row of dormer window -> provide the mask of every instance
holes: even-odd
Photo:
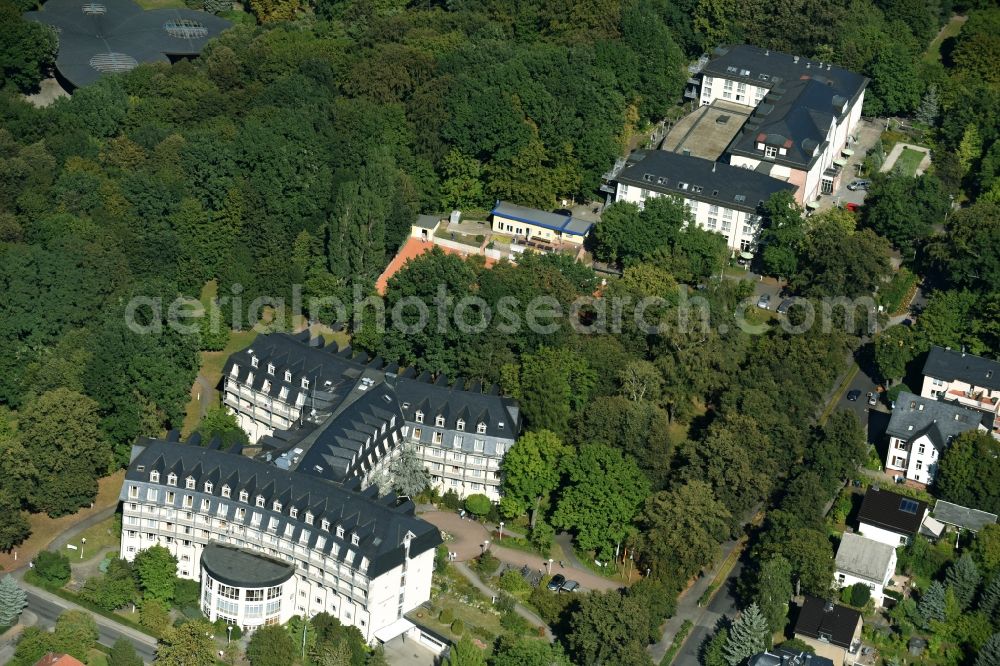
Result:
[[[310,380],[304,377],[300,381],[300,387],[303,389],[309,389],[310,385]],[[239,366],[234,363],[229,374],[233,377],[237,377],[239,373]],[[290,384],[293,380],[291,371],[286,370],[284,373],[284,381]],[[267,374],[273,376],[275,373],[275,365],[269,363],[267,366]],[[251,358],[251,366],[255,369],[259,367],[259,361],[256,356]],[[254,376],[252,372],[248,375],[247,383],[252,384]],[[267,386],[264,390],[269,390],[271,382],[267,381]],[[283,397],[287,396],[287,389],[283,388]]]
[[[424,423],[425,417],[424,413],[418,409],[414,414],[414,418],[417,423]],[[445,418],[442,414],[435,417],[435,427],[445,427]],[[476,429],[477,433],[482,434],[486,432],[487,426],[485,422],[479,422]],[[456,429],[459,431],[464,431],[466,423],[463,419],[458,419],[456,423]],[[503,423],[501,422],[498,427],[503,430]]]
[[[231,498],[232,494],[229,484],[224,484],[221,488],[221,497],[226,498]],[[177,486],[177,475],[172,472],[167,475],[166,481],[168,486]],[[311,511],[305,511],[303,518],[306,524],[313,525],[315,517]],[[196,480],[192,477],[186,477],[185,482],[186,489],[196,490]],[[159,471],[152,470],[149,477],[151,483],[159,483],[161,476]],[[210,494],[214,492],[214,484],[207,480],[203,485],[203,492]],[[256,495],[255,500],[255,506],[265,508],[266,500],[263,495]],[[241,490],[239,494],[239,501],[249,504],[249,493],[245,490]],[[281,513],[283,506],[280,501],[274,500],[271,509],[275,512]],[[295,507],[289,507],[289,518],[299,519],[299,510]],[[330,531],[330,521],[326,519],[321,519],[321,530]],[[345,531],[343,527],[338,525],[336,529],[337,538],[344,538]],[[358,545],[360,538],[358,534],[352,534],[351,539],[353,544]],[[133,485],[133,489],[137,493],[139,489]]]

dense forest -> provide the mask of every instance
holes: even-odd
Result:
[[[925,282],[931,303],[915,326],[889,328],[871,352],[887,382],[898,384],[929,344],[948,344],[995,356],[1000,348],[1000,104],[1000,12],[987,3],[922,0],[791,1],[729,0],[315,2],[260,0],[197,59],[109,76],[43,109],[23,101],[51,65],[55,41],[43,27],[20,20],[21,6],[0,0],[0,499],[0,549],[20,542],[28,529],[23,511],[68,514],[94,499],[96,476],[123,466],[134,437],[179,427],[201,350],[222,348],[217,335],[133,334],[124,313],[132,297],[197,297],[206,281],[217,280],[221,296],[290,298],[293,283],[315,296],[349,297],[356,284],[367,294],[418,212],[481,209],[498,197],[551,210],[561,198],[592,199],[602,174],[645,127],[679,113],[687,63],[720,43],[741,41],[832,61],[870,76],[865,114],[901,116],[934,150],[934,167],[919,178],[877,176],[860,217],[838,210],[804,219],[787,201],[769,201],[763,268],[806,297],[861,295],[885,284],[893,249]],[[498,382],[523,404],[533,456],[513,457],[507,472],[505,514],[532,513],[532,539],[544,543],[556,528],[570,530],[582,548],[606,559],[625,543],[652,575],[626,596],[588,596],[567,629],[573,660],[591,664],[600,649],[605,663],[643,663],[642,647],[671,608],[666,604],[758,507],[774,506],[752,544],[758,568],[747,572],[745,599],[757,599],[774,559],[806,590],[821,593],[832,578],[832,548],[821,510],[866,453],[860,423],[845,413],[815,424],[823,398],[860,344],[860,330],[838,327],[792,335],[766,326],[755,335],[736,326],[692,330],[668,325],[655,334],[626,324],[620,334],[583,335],[562,321],[552,333],[404,334],[361,326],[352,332],[355,347],[428,370]],[[677,322],[681,286],[702,284],[727,261],[714,235],[682,228],[683,211],[668,201],[642,211],[610,208],[594,254],[624,264],[623,277],[600,288],[602,298],[662,296],[657,321]],[[454,297],[474,292],[490,305],[507,296],[549,296],[565,306],[600,287],[594,272],[557,257],[534,257],[490,269],[436,252],[413,262],[389,283],[386,305],[414,296],[433,306],[439,283]],[[747,292],[746,283],[722,281],[700,292],[715,322],[728,322]],[[934,58],[921,54],[954,11],[970,17]],[[558,473],[534,479],[530,466],[546,459]],[[586,639],[596,628],[619,633],[601,646]],[[247,327],[246,314],[224,307],[225,319]],[[633,228],[662,229],[635,243]]]

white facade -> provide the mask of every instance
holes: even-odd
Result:
[[[845,533],[837,554],[835,569],[835,583],[838,588],[850,587],[859,582],[870,588],[872,598],[878,608],[884,604],[884,589],[890,585],[896,568],[897,556],[894,547],[850,533]],[[860,563],[856,561],[859,554],[868,558]]]
[[[921,483],[930,484],[933,480],[937,467],[939,453],[928,435],[922,435],[908,444],[905,440],[897,437],[890,437],[886,465],[886,471],[890,473],[899,473],[908,479]]]
[[[717,99],[733,103],[737,103],[752,108],[757,106],[767,93],[769,89],[765,87],[723,78],[705,75],[702,79],[700,102],[702,106],[708,105]]]
[[[921,397],[953,401],[964,406],[980,410],[987,411],[1000,415],[1000,391],[974,385],[958,379],[949,381],[925,375],[920,393]]]
[[[246,588],[227,585],[215,579],[203,568],[201,578],[201,613],[212,622],[222,619],[228,624],[238,626],[245,632],[250,632],[261,626],[283,624],[296,614],[292,611],[295,604],[294,583],[291,579],[280,585],[258,588]]]
[[[760,217],[754,213],[744,211],[686,197],[679,193],[668,196],[677,196],[691,212],[697,225],[701,228],[719,233],[725,237],[729,248],[740,251],[750,251],[755,246],[760,229]],[[652,197],[667,196],[666,194],[634,185],[618,182],[616,186],[615,202],[626,201],[637,205],[642,208],[646,199]]]
[[[897,532],[863,522],[859,522],[859,527],[858,532],[864,537],[890,546],[894,548],[907,545],[910,540],[908,536],[900,534]]]
[[[368,577],[369,561],[361,559],[357,569],[347,562],[358,561],[350,548],[342,560],[336,556],[337,547],[329,554],[304,545],[312,533],[320,533],[319,540],[325,545],[336,536],[344,538],[345,530],[324,520],[322,524],[313,524],[307,513],[302,517],[310,527],[293,540],[288,526],[280,534],[272,527],[278,523],[274,506],[261,506],[255,497],[219,501],[201,487],[189,489],[180,480],[180,487],[168,487],[164,478],[162,487],[159,482],[144,483],[126,480],[122,493],[123,521],[120,557],[131,562],[138,552],[155,545],[164,546],[178,559],[178,577],[202,582],[202,601],[209,604],[209,617],[215,619],[220,614],[237,621],[243,629],[251,631],[274,616],[248,618],[245,611],[246,591],[242,589],[235,600],[229,592],[225,597],[218,594],[219,589],[205,590],[208,579],[201,573],[201,551],[211,542],[226,544],[288,562],[295,566],[295,575],[280,587],[277,598],[280,602],[279,621],[283,622],[295,614],[310,617],[321,612],[329,613],[345,624],[357,627],[370,643],[376,631],[396,621],[405,613],[429,599],[434,555],[433,548],[412,557],[408,556],[411,534],[399,535],[407,553],[401,564],[373,578]],[[221,599],[238,604],[220,608]],[[285,512],[285,520],[294,507],[281,507]]]

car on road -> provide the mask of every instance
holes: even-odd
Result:
[[[868,392],[867,396],[868,400],[868,404],[871,406],[876,406],[878,402],[878,394],[874,392]]]
[[[779,305],[776,310],[777,313],[783,315],[787,314],[790,308],[794,303],[794,299],[788,298],[790,299],[784,299]]]
[[[857,179],[848,184],[847,188],[851,191],[863,190],[867,190],[871,183],[871,181],[866,179]]]
[[[857,401],[861,394],[861,390],[850,390],[847,395],[847,401]]]
[[[764,294],[759,297],[757,303],[757,307],[763,309],[769,309],[769,306],[771,298],[771,294]]]
[[[556,592],[560,590],[560,589],[566,581],[565,576],[561,574],[557,574],[548,582],[547,589],[550,591]]]
[[[579,590],[580,586],[578,582],[573,580],[568,580],[564,583],[563,583],[559,590],[561,592],[576,592]]]

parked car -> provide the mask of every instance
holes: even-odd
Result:
[[[770,294],[764,294],[759,297],[757,304],[757,307],[763,309],[769,309],[769,305],[771,298]]]
[[[868,399],[868,403],[871,407],[877,405],[878,401],[878,397],[877,393],[873,392],[869,392],[867,395]]]
[[[794,299],[788,298],[790,299],[784,299],[779,305],[776,310],[777,313],[783,315],[787,314],[790,308],[794,303]]]
[[[861,390],[850,390],[847,395],[847,400],[852,401],[857,401],[861,394]]]
[[[560,589],[566,581],[565,576],[561,574],[557,574],[548,582],[547,589],[550,591],[556,592],[560,590]]]
[[[573,580],[568,580],[564,583],[563,583],[559,591],[562,592],[576,592],[579,590],[580,586],[578,582]]]
[[[862,204],[850,202],[845,204],[845,209],[850,212],[855,213],[859,211],[862,207]]]
[[[849,183],[847,187],[850,191],[865,190],[871,185],[871,181],[866,179],[857,179]]]

